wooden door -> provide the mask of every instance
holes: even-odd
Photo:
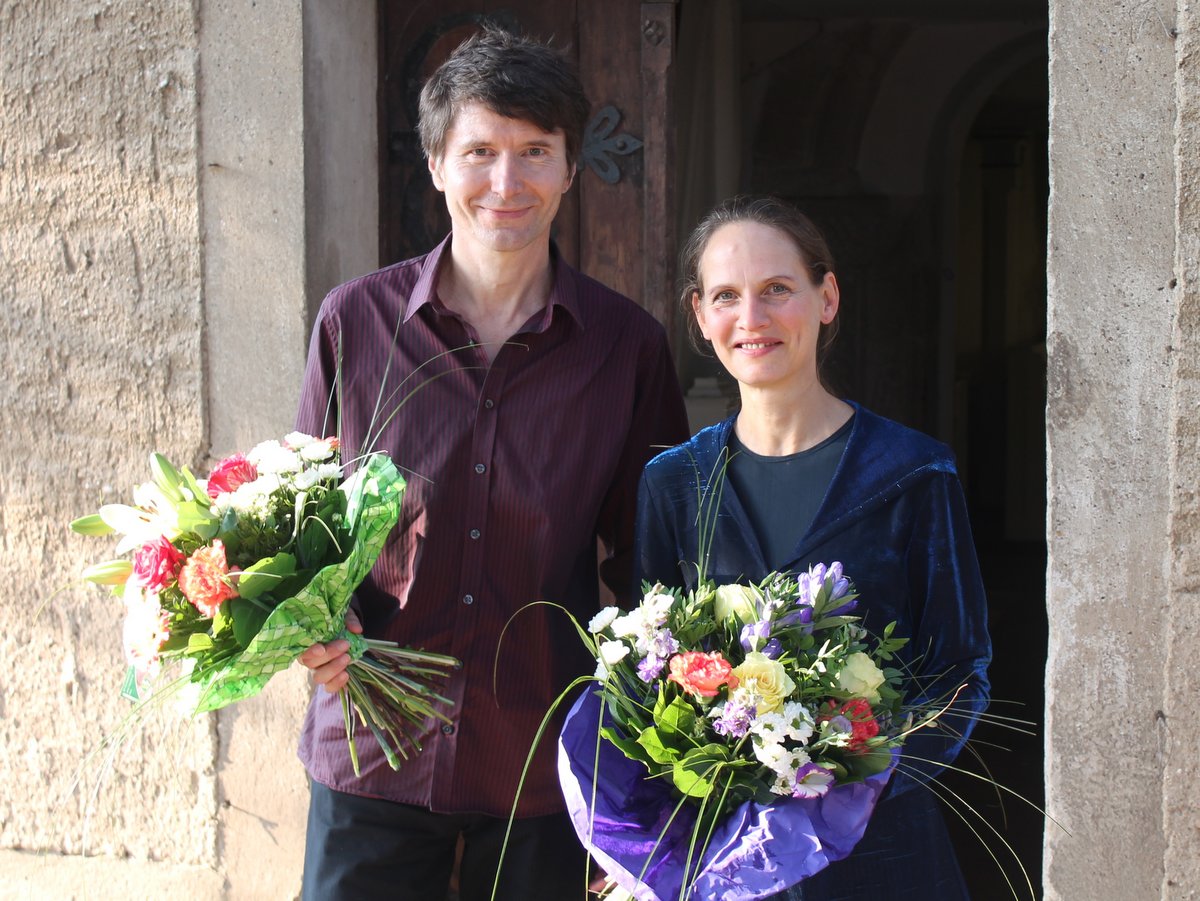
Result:
[[[584,272],[639,302],[670,328],[673,310],[675,242],[669,169],[672,153],[670,94],[677,2],[643,2],[639,0],[521,0],[501,4],[477,0],[442,0],[416,3],[382,0],[379,5],[380,241],[381,262],[385,265],[429,251],[447,232],[450,224],[441,195],[432,187],[416,130],[419,86],[459,43],[487,22],[522,31],[565,50],[577,62],[593,111],[585,133],[576,184],[565,198],[555,223],[554,237],[565,258]]]

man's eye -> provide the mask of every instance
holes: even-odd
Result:
[[[530,156],[539,157],[546,155],[545,149],[543,148],[534,147],[529,149],[528,153]]]

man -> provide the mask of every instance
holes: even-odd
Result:
[[[508,814],[534,734],[552,702],[573,677],[593,669],[566,614],[537,600],[559,603],[584,624],[598,607],[597,538],[609,552],[600,569],[618,599],[629,599],[636,487],[643,465],[659,448],[687,438],[685,415],[662,328],[637,305],[580,274],[559,258],[550,238],[551,222],[573,180],[588,107],[578,77],[560,55],[539,44],[501,32],[487,32],[463,44],[431,78],[421,93],[420,132],[434,185],[446,196],[452,234],[432,252],[342,285],[325,299],[314,330],[297,427],[312,433],[340,432],[345,460],[373,449],[387,450],[410,478],[400,523],[372,573],[359,589],[349,627],[371,636],[454,655],[463,663],[444,685],[452,724],[429,723],[420,737],[423,750],[393,773],[367,733],[360,732],[361,778],[352,775],[336,691],[346,683],[346,641],[314,646],[301,658],[319,684],[304,725],[300,754],[313,780],[303,890],[308,899],[445,899],[458,838],[464,840],[459,892],[465,901],[490,898]],[[552,730],[529,768],[496,897],[553,901],[584,897],[584,856],[567,819],[556,783]]]

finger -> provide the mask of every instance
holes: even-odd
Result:
[[[329,662],[313,669],[313,678],[316,683],[324,686],[330,691],[335,691],[349,679],[346,670],[350,663],[350,655],[343,654]]]
[[[351,609],[346,612],[345,623],[346,631],[357,634],[361,634],[363,630],[359,616]]]

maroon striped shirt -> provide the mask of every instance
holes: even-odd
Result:
[[[299,752],[312,778],[337,790],[429,807],[433,811],[507,815],[534,733],[553,700],[574,676],[594,669],[564,611],[532,602],[544,599],[567,608],[583,626],[598,608],[597,538],[608,553],[599,571],[618,598],[630,598],[637,481],[644,464],[658,449],[687,439],[686,419],[663,328],[636,304],[572,269],[554,255],[554,282],[549,302],[488,362],[470,326],[436,299],[436,269],[449,247],[449,238],[432,252],[341,285],[325,299],[314,328],[296,428],[314,434],[340,433],[345,461],[369,449],[387,450],[409,479],[400,523],[357,597],[367,635],[457,656],[464,664],[444,685],[453,726],[429,723],[419,730],[423,751],[393,773],[367,731],[358,729],[361,777],[355,779],[347,752],[340,702],[323,690],[313,692]],[[555,727],[547,731],[522,792],[520,815],[540,815],[563,809],[554,766]],[[341,399],[329,400],[341,357]]]

